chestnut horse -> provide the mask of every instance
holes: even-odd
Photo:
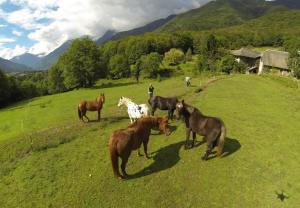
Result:
[[[103,92],[99,97],[97,97],[95,101],[82,101],[78,106],[78,113],[79,119],[83,121],[84,123],[83,117],[86,117],[89,123],[89,119],[86,115],[86,112],[89,111],[97,111],[98,113],[98,121],[100,121],[100,112],[102,108],[105,101],[105,97]]]
[[[177,116],[178,120],[181,116],[183,118],[186,128],[186,139],[185,148],[187,148],[189,141],[190,134],[192,131],[193,139],[192,146],[193,148],[196,137],[196,133],[202,136],[204,136],[203,140],[207,142],[207,149],[202,159],[207,160],[209,155],[212,151],[212,150],[216,145],[218,148],[217,154],[219,157],[222,153],[226,136],[226,129],[224,124],[222,120],[218,118],[203,115],[198,109],[185,103],[183,99],[182,101],[177,103],[176,108]]]
[[[132,150],[138,150],[143,142],[143,144],[145,155],[148,159],[149,157],[147,151],[147,146],[149,139],[151,129],[159,130],[164,133],[168,136],[171,132],[168,126],[168,119],[166,118],[148,116],[150,117],[144,117],[139,119],[132,124],[127,127],[127,128],[114,131],[110,137],[109,143],[109,147],[112,165],[114,176],[120,179],[122,179],[129,175],[125,172],[127,162]],[[123,175],[121,175],[119,171],[119,167],[118,163],[119,157],[122,159],[121,168]]]

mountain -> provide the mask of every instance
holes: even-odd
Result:
[[[108,30],[103,36],[96,40],[96,44],[98,45],[102,45],[100,44],[104,43],[112,38],[116,33],[114,30]]]
[[[33,68],[42,70],[46,70],[50,68],[56,62],[60,56],[62,54],[66,51],[67,51],[70,46],[72,42],[72,40],[69,40],[63,43],[63,44],[53,51],[47,55],[43,57],[35,64]]]
[[[130,30],[117,33],[111,38],[111,40],[115,40],[130,36],[137,35],[141,35],[147,32],[151,32],[155,30],[161,26],[165,24],[171,20],[175,17],[177,16],[175,15],[171,15],[166,18],[159,19],[149,23],[141,27],[140,27]]]
[[[300,7],[300,1],[298,0],[277,0],[273,3],[280,5],[284,5],[290,8],[299,9]]]
[[[225,27],[242,24],[245,21],[252,19],[257,18],[266,14],[271,11],[278,10],[284,10],[286,5],[280,4],[280,2],[273,2],[262,0],[216,0],[212,1],[201,7],[178,15],[173,19],[161,27],[156,30],[159,32],[168,32],[186,30],[195,31],[213,29]]]
[[[31,53],[26,53],[15,57],[9,60],[11,61],[18,64],[22,64],[31,68],[34,68],[35,64],[41,60],[41,58],[36,55],[30,54]]]
[[[24,65],[18,64],[8,60],[1,58],[0,59],[0,69],[6,72],[17,72],[28,71],[32,71],[33,69],[28,67]]]

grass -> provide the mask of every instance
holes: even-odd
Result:
[[[185,88],[183,77],[173,78],[154,83],[155,93],[166,96],[177,95],[201,109],[206,114],[223,118],[228,130],[228,136],[223,157],[212,159],[206,162],[199,160],[205,149],[205,145],[197,145],[195,149],[184,150],[182,145],[185,138],[185,130],[181,121],[170,122],[175,130],[168,138],[155,132],[150,137],[149,151],[152,157],[149,161],[133,152],[128,162],[128,173],[133,174],[131,180],[119,181],[113,177],[108,151],[108,138],[113,130],[125,127],[129,122],[125,110],[116,108],[118,98],[122,95],[127,96],[139,103],[145,102],[147,95],[147,87],[150,82],[146,80],[137,85],[128,80],[99,82],[95,89],[83,89],[58,95],[42,97],[0,110],[0,125],[6,131],[1,131],[0,152],[0,207],[296,207],[300,202],[299,167],[300,129],[300,96],[298,88],[291,87],[280,80],[263,76],[241,75],[232,75],[207,84],[208,77],[193,78],[191,88]],[[78,121],[76,113],[76,106],[79,100],[93,98],[100,92],[106,93],[106,101],[103,111],[103,121],[83,124]],[[278,197],[283,192],[287,197],[283,202]],[[23,130],[19,127],[21,119],[25,120]],[[89,113],[90,117],[96,118],[96,114]],[[165,112],[159,111],[158,114],[165,116]],[[201,86],[202,92],[195,93]],[[198,135],[197,142],[201,141]]]

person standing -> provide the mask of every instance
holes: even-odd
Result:
[[[154,91],[154,87],[153,87],[152,83],[151,83],[148,89],[148,93],[150,99],[151,97],[152,99]]]
[[[190,82],[191,78],[189,77],[185,77],[185,82],[187,87],[189,87],[191,83]]]

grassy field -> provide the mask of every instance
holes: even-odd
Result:
[[[221,117],[229,130],[223,157],[203,162],[200,158],[207,147],[203,144],[193,149],[184,150],[185,129],[181,121],[172,121],[173,133],[168,137],[154,132],[150,139],[149,149],[152,159],[138,157],[135,151],[130,158],[127,170],[132,176],[129,180],[121,181],[113,177],[108,151],[108,138],[112,131],[127,126],[129,121],[124,109],[115,107],[121,95],[130,97],[138,103],[145,103],[147,96],[147,87],[151,81],[144,81],[138,85],[128,80],[116,81],[102,81],[93,89],[83,89],[61,94],[38,98],[0,110],[0,201],[1,207],[273,207],[297,207],[300,203],[300,156],[300,121],[300,94],[296,84],[292,80],[269,76],[235,75],[221,78],[213,82],[208,82],[213,78],[201,77],[192,79],[192,88],[183,87],[183,77],[173,78],[154,83],[155,93],[164,96],[175,95],[198,107],[206,114]],[[94,122],[83,124],[77,118],[76,106],[80,99],[92,99],[102,92],[106,93],[106,101],[102,114],[103,119],[100,123]],[[207,87],[200,93],[194,92],[201,85]],[[287,197],[283,201],[279,199],[282,193]],[[96,119],[96,114],[89,113],[90,117]],[[158,114],[165,116],[165,112],[159,111]],[[197,136],[199,145],[201,139]]]

